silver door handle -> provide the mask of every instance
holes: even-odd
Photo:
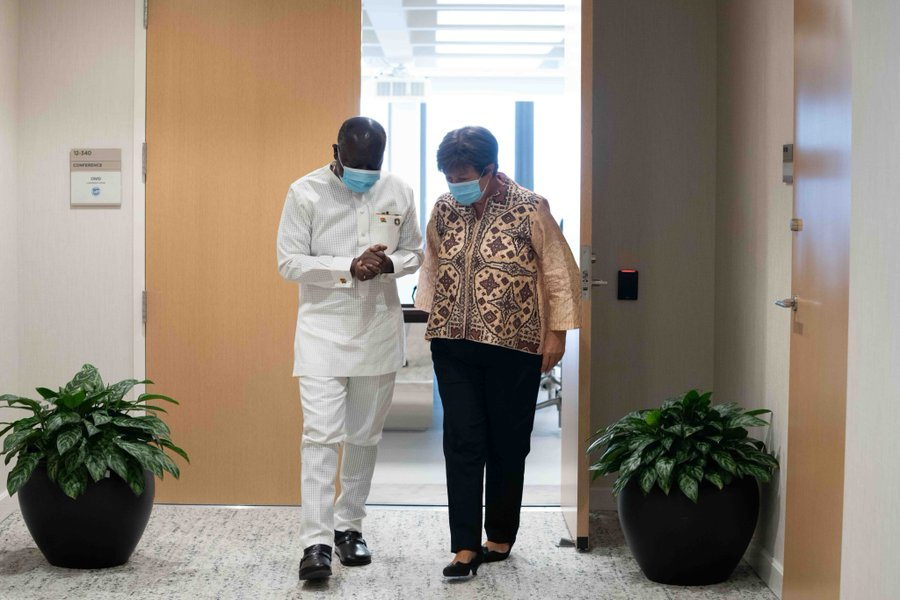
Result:
[[[608,281],[604,280],[592,280],[591,283],[592,286],[604,286],[608,285]]]
[[[794,295],[786,299],[776,300],[775,303],[778,307],[789,308],[793,311],[796,311],[798,306],[798,300],[796,295]]]

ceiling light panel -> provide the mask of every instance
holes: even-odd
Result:
[[[551,11],[553,12],[530,10],[517,11],[467,10],[452,11],[438,10],[436,17],[437,26],[461,26],[477,24],[487,24],[504,27],[513,26],[564,26],[566,17],[565,12],[561,11]]]
[[[486,3],[485,0],[436,0],[436,4],[443,8],[447,5],[477,6],[490,5],[511,5],[515,6],[519,5],[526,6],[536,6],[550,9],[555,8],[564,9],[564,3],[560,2],[551,2],[547,0],[488,0]]]
[[[564,30],[560,28],[556,30],[541,30],[537,31],[521,30],[475,29],[438,29],[435,33],[435,41],[441,43],[488,43],[492,42],[511,43],[523,43],[562,44],[564,37]]]
[[[442,44],[435,47],[436,54],[450,54],[505,55],[509,54],[524,55],[547,55],[554,47],[553,45],[525,44]]]

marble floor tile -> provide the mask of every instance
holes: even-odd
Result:
[[[440,572],[449,559],[446,509],[371,508],[363,531],[375,556],[370,566],[347,568],[335,561],[335,576],[323,583],[299,583],[296,570],[301,553],[296,533],[300,507],[210,507],[157,505],[143,538],[128,565],[91,572],[50,567],[34,545],[18,511],[0,522],[0,600],[106,600],[129,599],[179,600],[384,599],[527,599],[678,600],[697,599],[772,600],[776,598],[744,562],[727,583],[709,587],[683,588],[654,584],[644,578],[625,545],[614,513],[596,513],[592,519],[593,550],[583,553],[557,544],[568,535],[559,510],[525,509],[518,541],[508,561],[483,565],[475,579],[446,580]]]

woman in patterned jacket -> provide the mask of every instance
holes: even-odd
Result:
[[[447,133],[439,147],[436,160],[450,187],[435,203],[427,229],[426,255],[419,279],[416,307],[429,312],[427,328],[439,391],[444,409],[444,448],[447,476],[452,561],[443,571],[447,577],[474,575],[481,563],[506,560],[515,541],[519,525],[525,462],[528,452],[541,373],[554,367],[564,354],[566,330],[579,327],[580,278],[576,262],[545,199],[498,172],[498,143],[485,127],[465,127]],[[481,540],[483,480],[485,482],[484,545]]]

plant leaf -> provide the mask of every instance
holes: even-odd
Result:
[[[753,410],[747,411],[744,414],[746,415],[755,416],[763,414],[771,414],[772,412],[771,410],[767,409],[757,409]]]
[[[755,427],[767,426],[768,422],[759,418],[745,413],[733,417],[729,419],[727,427],[730,429],[738,428]]]
[[[4,438],[3,449],[3,453],[14,453],[26,445],[31,441],[41,435],[41,431],[36,429],[24,429],[19,431],[15,431]]]
[[[82,423],[89,437],[92,437],[102,431],[89,421],[87,420],[83,420]]]
[[[685,472],[681,472],[678,477],[678,483],[679,487],[684,494],[695,503],[697,504],[699,488],[697,480],[692,477]]]
[[[82,417],[76,412],[64,411],[54,412],[47,420],[46,427],[47,432],[51,433],[68,424],[80,422]]]
[[[99,427],[111,422],[113,418],[105,412],[91,412],[91,417],[97,427]]]
[[[719,489],[721,490],[724,486],[724,482],[721,476],[716,472],[710,472],[705,474],[705,479],[709,481]]]
[[[115,417],[111,419],[113,424],[119,427],[144,431],[151,433],[154,433],[154,427],[142,421],[135,417]]]
[[[167,439],[161,439],[157,442],[166,448],[171,450],[182,457],[189,463],[190,461],[187,453],[182,449],[174,444],[174,443]]]
[[[654,467],[647,467],[640,472],[639,481],[641,488],[645,495],[649,493],[657,480],[657,473]]]
[[[671,485],[671,476],[676,462],[670,457],[660,457],[655,464],[655,469],[657,473],[659,486],[668,495]]]
[[[32,428],[35,425],[41,423],[41,418],[38,414],[34,416],[18,420],[11,425],[15,431],[19,431]]]
[[[685,465],[683,468],[685,473],[689,475],[698,482],[703,479],[704,469],[700,466],[695,464],[693,465]]]
[[[43,398],[48,400],[54,398],[58,397],[58,393],[43,387],[39,387],[35,389]]]
[[[180,403],[171,397],[159,394],[152,394],[146,393],[139,396],[137,402],[144,402],[150,400],[155,400],[157,399],[172,403],[176,405]]]
[[[65,455],[69,450],[77,445],[83,439],[83,434],[80,427],[72,427],[60,432],[56,439],[56,444],[57,450],[60,456]]]
[[[58,454],[52,453],[47,456],[47,469],[48,477],[53,481],[57,481],[61,459]]]
[[[768,469],[752,463],[748,463],[741,465],[744,471],[755,478],[762,483],[768,483],[771,479],[771,471]]]
[[[64,493],[71,498],[75,499],[82,494],[83,494],[87,487],[87,478],[85,469],[80,468],[61,472],[59,476],[58,482]]]
[[[158,477],[162,477],[163,466],[160,460],[153,450],[164,456],[160,450],[146,444],[130,442],[115,438],[114,442],[117,446],[135,458],[140,463],[143,468],[151,471]]]
[[[145,486],[144,471],[136,461],[129,461],[126,481],[131,488],[134,494],[138,496],[142,494]]]
[[[65,387],[65,392],[70,392],[79,389],[89,392],[95,392],[103,389],[103,382],[97,369],[93,365],[84,364],[81,369]]]
[[[128,482],[128,464],[129,460],[128,455],[118,448],[110,445],[105,451],[107,466],[124,481]]]
[[[8,394],[6,395],[0,396],[0,401],[5,401],[9,406],[22,405],[30,409],[37,414],[42,414],[43,408],[39,402],[31,399]]]
[[[7,479],[7,490],[10,496],[16,493],[28,481],[39,462],[41,457],[39,453],[34,452],[26,454],[20,455],[16,465],[10,472]]]
[[[79,388],[60,396],[59,397],[56,402],[57,405],[72,410],[74,410],[84,403],[87,397],[88,391]]]
[[[105,459],[103,451],[100,445],[93,445],[88,451],[84,463],[86,468],[94,481],[97,482],[106,477],[109,468]]]
[[[737,465],[733,457],[729,453],[719,450],[715,450],[710,453],[711,458],[724,470],[729,473],[733,474],[737,474]]]
[[[109,395],[106,400],[112,404],[117,404],[123,400],[124,396],[128,394],[134,386],[140,383],[138,380],[132,379],[126,379],[108,387]]]
[[[646,413],[644,417],[645,422],[652,427],[655,427],[660,421],[662,417],[662,410],[651,410]]]

